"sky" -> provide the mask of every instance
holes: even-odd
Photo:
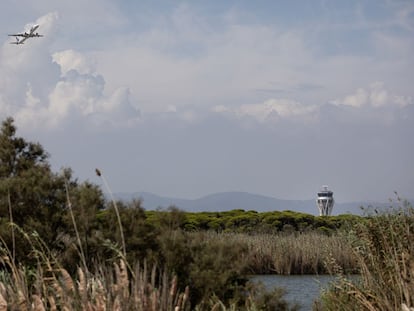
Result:
[[[61,0],[16,1],[3,0],[0,12],[0,118],[13,117],[20,136],[43,145],[50,155],[50,162],[55,172],[69,166],[79,180],[103,184],[95,174],[95,167],[100,169],[113,192],[150,192],[164,196],[191,199],[218,192],[242,191],[285,199],[312,199],[323,185],[328,185],[338,202],[367,200],[382,201],[395,197],[394,190],[403,198],[414,198],[414,86],[414,2],[410,0],[314,0],[203,1]],[[27,30],[34,24],[39,24],[38,32],[44,37],[28,39],[24,45],[8,44],[16,39],[6,35]]]

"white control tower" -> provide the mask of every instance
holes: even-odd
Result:
[[[334,204],[333,192],[329,190],[328,191],[328,186],[322,186],[322,190],[317,193],[318,197],[316,200],[317,206],[319,210],[319,215],[322,216],[329,216],[331,215]]]

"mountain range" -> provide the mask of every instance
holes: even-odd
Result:
[[[146,192],[141,192],[129,193],[122,192],[113,194],[116,199],[127,202],[133,199],[138,199],[142,200],[142,206],[147,210],[154,210],[158,208],[166,208],[173,206],[188,212],[218,212],[227,211],[235,209],[254,210],[258,212],[281,211],[288,210],[316,215],[320,214],[319,213],[314,199],[306,200],[290,200],[278,199],[273,197],[243,192],[224,192],[211,194],[195,199],[188,199],[165,197]],[[386,203],[370,202],[355,202],[339,203],[335,202],[332,215],[349,214],[362,215],[364,210],[360,207],[384,207],[390,205]]]

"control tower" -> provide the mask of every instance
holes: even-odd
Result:
[[[322,190],[317,193],[318,197],[316,200],[317,206],[319,210],[319,215],[322,216],[329,216],[331,215],[334,204],[333,192],[329,190],[328,191],[328,186],[322,186]]]

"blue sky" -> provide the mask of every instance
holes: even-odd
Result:
[[[93,1],[6,1],[1,2],[0,23],[3,34],[0,55],[0,117],[14,116],[20,135],[41,143],[51,153],[51,163],[56,171],[69,165],[80,179],[100,183],[94,174],[95,167],[99,167],[115,192],[147,191],[166,196],[193,198],[221,191],[244,191],[286,199],[310,199],[325,183],[332,188],[338,201],[369,200],[387,200],[397,190],[402,197],[413,198],[414,168],[412,164],[414,119],[414,2],[410,1],[124,1],[97,0]],[[39,30],[45,37],[27,40],[25,45],[18,46],[9,44],[13,39],[6,34],[25,30],[35,23],[41,24]]]

